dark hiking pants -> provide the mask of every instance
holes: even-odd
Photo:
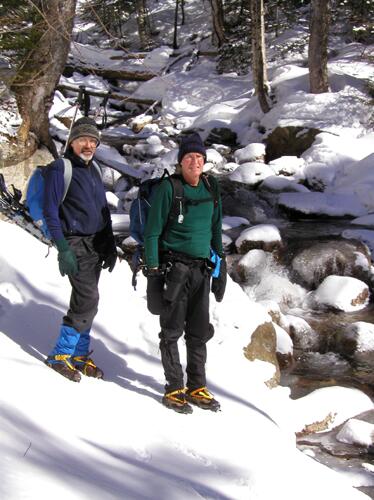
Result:
[[[169,303],[164,307],[160,317],[160,344],[161,358],[167,383],[165,387],[166,393],[184,387],[184,378],[179,356],[178,341],[185,330],[185,337],[187,353],[187,387],[192,390],[206,385],[205,367],[207,356],[206,344],[213,335],[214,331],[213,327],[209,322],[209,307],[210,273],[206,266],[205,261],[200,260],[191,262],[186,284],[175,303]]]
[[[94,235],[90,236],[73,236],[67,237],[70,246],[77,257],[79,269],[77,275],[68,278],[72,287],[69,309],[63,319],[63,324],[72,327],[80,333],[90,329],[94,318],[97,313],[99,300],[98,283],[100,278],[102,258],[97,250],[98,246]]]

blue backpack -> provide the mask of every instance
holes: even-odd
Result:
[[[31,217],[47,238],[51,240],[51,237],[44,217],[43,208],[44,199],[45,181],[44,176],[46,171],[49,167],[49,165],[45,166],[40,166],[36,167],[29,180],[26,191],[26,206]],[[70,185],[72,177],[72,164],[70,160],[66,158],[61,158],[57,160],[63,162],[64,176],[64,191],[61,204],[64,201]],[[93,164],[102,178],[102,173],[99,165],[95,161]]]

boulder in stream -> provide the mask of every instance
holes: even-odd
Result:
[[[360,321],[345,326],[343,330],[337,333],[336,338],[336,350],[346,357],[354,360],[356,364],[366,365],[372,369],[374,366],[374,324]]]
[[[328,276],[333,274],[338,275],[355,277],[366,282],[369,282],[371,261],[369,252],[366,246],[358,240],[352,240],[336,239],[312,244],[308,241],[308,247],[302,249],[296,253],[291,263],[291,267],[293,274],[293,278],[305,286],[316,287]]]
[[[331,309],[349,312],[360,310],[368,304],[369,298],[369,289],[367,285],[356,278],[331,275],[324,279],[324,280],[314,293],[313,296],[316,305],[321,305]]]
[[[269,224],[259,224],[246,229],[240,234],[240,235],[235,242],[235,244],[240,254],[244,254],[253,249],[261,249],[267,252],[272,252],[276,250],[280,250],[282,247],[282,239],[279,231],[276,226]]]

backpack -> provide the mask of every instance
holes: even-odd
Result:
[[[140,268],[142,263],[142,259],[144,240],[144,232],[147,218],[154,194],[160,182],[166,178],[172,184],[173,198],[172,203],[167,222],[163,230],[162,236],[164,239],[171,223],[174,219],[178,219],[178,222],[183,222],[184,207],[188,204],[197,204],[213,200],[215,208],[218,203],[218,188],[217,181],[212,177],[202,173],[202,179],[207,189],[211,194],[211,198],[193,201],[185,199],[183,186],[181,176],[177,174],[170,175],[166,169],[161,177],[146,180],[140,184],[137,198],[131,203],[130,210],[130,235],[138,244],[137,249],[132,259],[132,266],[133,274],[132,285],[136,288],[136,275]]]
[[[45,180],[44,178],[46,170],[51,166],[49,165],[45,166],[40,166],[36,167],[29,180],[26,191],[26,198],[25,203],[31,217],[42,232],[49,240],[51,237],[44,217],[43,208],[44,198]],[[72,164],[70,160],[66,158],[61,158],[56,161],[63,161],[64,177],[64,190],[61,203],[63,203],[68,191],[72,177]],[[102,178],[102,173],[99,165],[93,160],[93,164]]]

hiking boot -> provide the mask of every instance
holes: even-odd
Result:
[[[168,408],[173,410],[179,413],[188,414],[192,413],[193,411],[192,407],[187,403],[185,396],[185,389],[178,389],[178,390],[168,393],[164,395],[162,400],[162,404]]]
[[[91,352],[86,355],[82,356],[76,356],[72,357],[72,361],[76,370],[78,370],[86,376],[95,378],[102,379],[104,375],[103,371],[97,367],[93,360],[89,356]]]
[[[206,387],[202,387],[197,389],[191,390],[187,389],[186,392],[185,397],[188,402],[197,406],[203,409],[210,410],[216,412],[220,410],[220,404],[207,389]]]
[[[67,354],[59,354],[52,356],[48,356],[45,362],[46,365],[65,377],[72,381],[76,382],[80,382],[81,378],[80,374],[74,367],[71,362],[71,356]]]

